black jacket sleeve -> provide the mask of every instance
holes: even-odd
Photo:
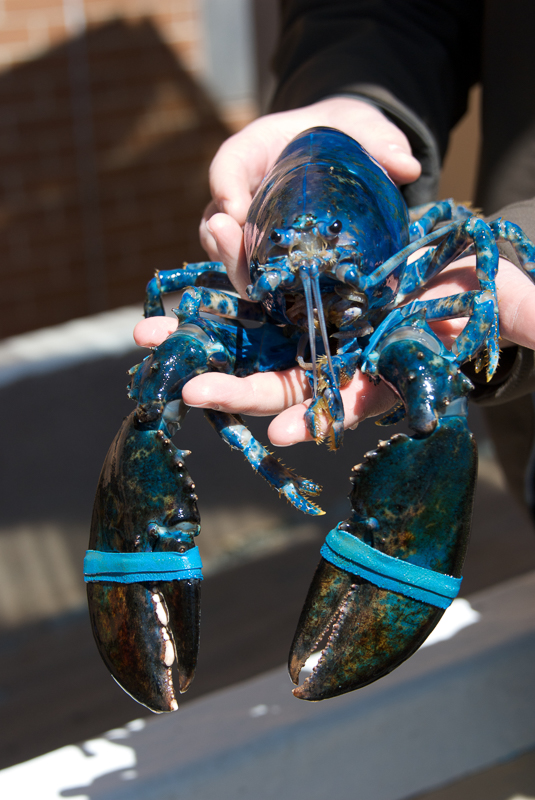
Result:
[[[283,110],[309,104],[330,95],[350,92],[363,85],[380,87],[417,115],[436,137],[441,154],[445,153],[449,132],[465,111],[469,87],[478,81],[480,72],[483,4],[482,0],[343,0],[282,0],[282,31],[273,63],[279,84],[273,103],[273,110]]]
[[[330,0],[282,0],[282,30],[274,60],[278,84],[272,105],[273,112],[300,107],[337,94],[357,96],[375,105],[406,134],[414,154],[423,165],[420,180],[402,189],[408,205],[416,205],[436,199],[441,164],[451,129],[464,113],[469,89],[479,78],[482,30],[483,0]]]

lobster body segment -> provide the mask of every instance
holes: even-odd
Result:
[[[413,435],[393,435],[352,470],[351,514],[328,533],[291,647],[289,669],[295,684],[308,657],[320,647],[321,655],[310,677],[293,691],[301,699],[319,700],[359,688],[390,672],[422,644],[460,589],[462,564],[468,541],[477,462],[476,447],[465,418],[472,385],[460,368],[471,359],[492,378],[499,355],[499,326],[495,279],[498,262],[497,241],[510,241],[526,274],[534,275],[535,247],[516,225],[500,220],[489,225],[451,199],[409,212],[400,193],[380,165],[354,140],[330,128],[314,128],[299,135],[286,147],[254,197],[245,226],[245,246],[251,277],[247,302],[233,295],[222,264],[207,262],[156,274],[147,287],[145,316],[163,315],[162,294],[181,290],[177,331],[131,371],[130,395],[138,406],[123,424],[105,460],[97,491],[89,550],[85,570],[94,636],[105,663],[124,690],[156,712],[177,708],[171,666],[178,666],[178,691],[185,691],[194,674],[199,638],[200,561],[194,539],[201,529],[195,488],[184,464],[188,451],[179,451],[171,441],[187,416],[181,393],[187,381],[204,372],[224,372],[238,376],[299,366],[307,373],[312,400],[304,418],[312,438],[336,450],[344,438],[344,412],[340,389],[359,370],[375,383],[384,382],[397,397],[397,405],[378,422],[386,426],[406,417]],[[254,469],[300,510],[313,515],[324,513],[311,499],[321,488],[284,466],[253,437],[240,417],[206,409],[207,420],[230,447],[240,450]],[[428,282],[459,257],[475,252],[478,289],[432,300],[419,299]],[[468,323],[449,350],[434,332],[432,322],[467,316]]]
[[[316,228],[327,244],[333,237],[328,227],[337,219],[341,224],[340,233],[336,235],[336,247],[348,249],[348,259],[358,254],[359,269],[365,274],[371,273],[377,266],[402,249],[409,241],[409,218],[407,208],[399,192],[382,167],[359,146],[348,148],[337,130],[320,128],[294,139],[283,152],[251,204],[245,227],[245,246],[252,279],[256,280],[258,268],[279,260],[286,241],[275,242],[269,235],[273,231],[298,233]]]

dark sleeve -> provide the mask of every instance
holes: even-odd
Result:
[[[465,112],[469,87],[479,80],[483,0],[339,0],[282,0],[282,29],[274,60],[278,85],[272,104],[273,112],[307,105],[334,94],[351,94],[363,97],[378,107],[406,133],[416,156],[422,163],[426,174],[436,181],[451,129]],[[406,199],[411,205],[431,199],[432,190],[420,187],[417,195]]]
[[[476,374],[470,363],[463,369],[475,385],[475,389],[469,398],[483,406],[495,406],[514,400],[535,391],[535,351],[519,346],[504,349],[501,354],[500,362],[495,376],[489,384],[484,379],[483,373]],[[489,217],[489,221],[501,217],[519,225],[530,239],[535,242],[535,197],[533,199],[512,204]],[[511,245],[507,243],[499,243],[500,254],[520,267],[518,260]]]

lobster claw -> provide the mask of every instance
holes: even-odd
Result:
[[[401,434],[381,443],[376,451],[367,454],[365,462],[353,469],[352,516],[329,534],[303,609],[290,653],[289,668],[291,679],[297,684],[301,670],[309,656],[323,644],[321,656],[311,675],[293,691],[297,698],[319,700],[357,689],[386,675],[414,653],[433,629],[458,590],[461,570],[469,534],[477,460],[475,443],[463,416],[442,417],[431,435],[411,437]]]
[[[136,700],[156,712],[173,711],[178,707],[171,668],[174,664],[178,671],[178,692],[185,692],[194,676],[199,642],[201,565],[194,537],[199,532],[200,524],[193,484],[184,464],[185,452],[177,449],[161,429],[153,429],[140,423],[134,411],[124,422],[106,457],[99,482],[93,516],[89,550],[84,565],[92,628],[100,654],[116,681]],[[139,504],[140,492],[146,500]]]
[[[178,708],[171,667],[174,663],[178,670],[178,687],[180,692],[185,692],[194,676],[198,649],[200,614],[200,580],[122,584],[88,583],[88,595],[92,628],[98,649],[104,662],[119,685],[136,700],[156,712],[174,711]]]

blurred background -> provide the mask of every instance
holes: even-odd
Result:
[[[130,333],[140,315],[145,284],[155,271],[203,259],[196,230],[208,197],[208,166],[221,141],[266,109],[271,88],[269,56],[277,31],[277,3],[271,0],[5,0],[0,3],[0,354],[0,400],[3,412],[0,524],[0,748],[0,769],[139,717],[143,710],[114,684],[96,653],[89,627],[82,574],[93,496],[104,455],[130,405],[124,389],[126,370],[141,358]],[[184,702],[284,663],[324,534],[346,514],[350,467],[383,436],[372,424],[364,424],[337,455],[306,445],[284,452],[284,461],[324,485],[323,504],[328,516],[311,522],[277,497],[236,454],[231,454],[197,412],[191,412],[177,445],[194,451],[188,465],[198,487],[204,529],[199,543],[208,572],[204,586],[202,642],[198,675]],[[476,410],[472,415],[482,457],[473,536],[462,590],[466,594],[535,568],[535,542],[529,520],[509,495]],[[471,201],[477,167],[479,91],[473,90],[469,112],[452,137],[440,194]],[[265,421],[252,420],[253,432],[266,443]]]
[[[0,125],[2,259],[2,334],[17,333],[139,301],[149,271],[174,267],[180,259],[190,261],[201,258],[197,235],[198,220],[207,200],[207,171],[211,159],[223,139],[256,115],[261,89],[254,58],[254,9],[247,0],[177,0],[111,0],[15,0],[3,3],[0,19],[0,101],[2,109]]]

